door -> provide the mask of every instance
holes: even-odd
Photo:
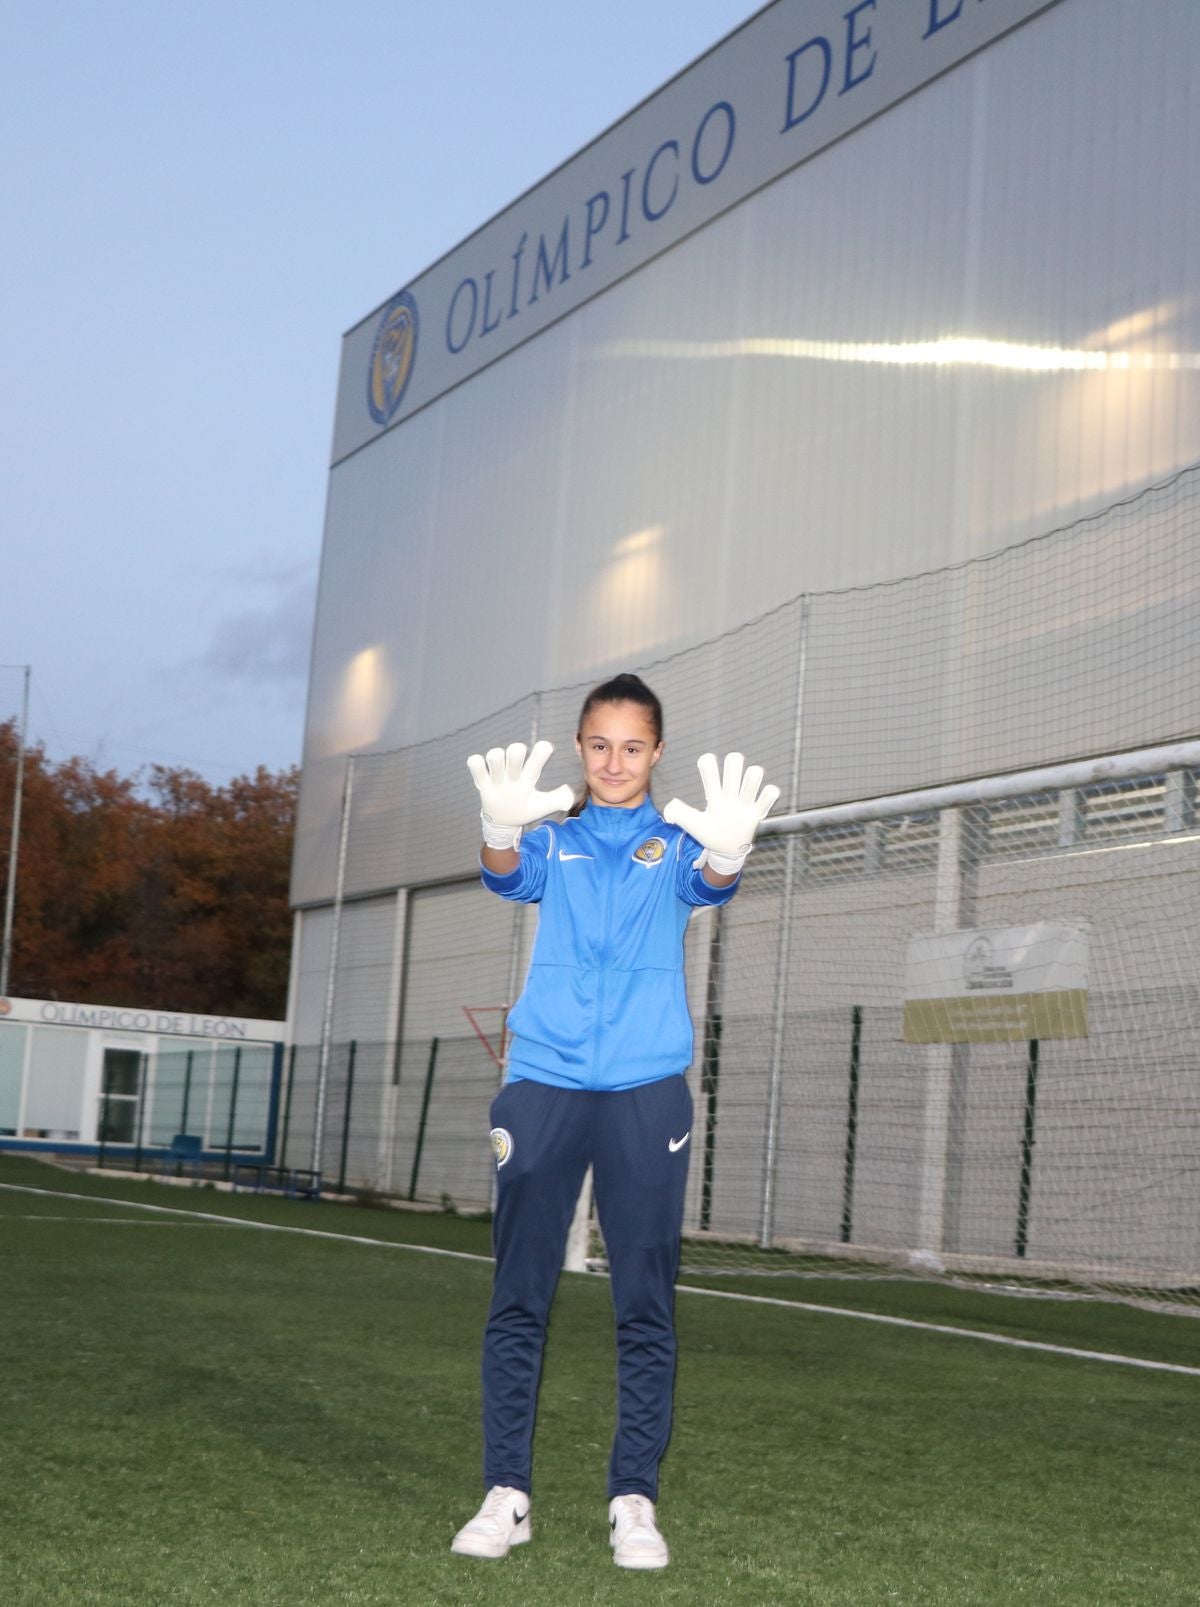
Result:
[[[146,1056],[138,1050],[106,1047],[103,1052],[101,1095],[97,1137],[101,1142],[133,1144],[136,1138],[139,1107]]]

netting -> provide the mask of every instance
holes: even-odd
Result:
[[[819,828],[791,840],[776,838],[756,850],[739,896],[711,923],[703,1055],[694,1075],[702,1098],[690,1190],[685,1266],[691,1269],[783,1268],[794,1253],[1191,1303],[1200,1302],[1200,1000],[1194,912],[1200,905],[1200,832],[1195,831],[1194,770],[1013,799],[987,807]],[[792,937],[785,971],[772,966],[785,903]]]
[[[721,637],[640,665],[600,665],[587,682],[538,692],[449,734],[391,752],[356,755],[345,883],[347,897],[473,873],[478,849],[476,797],[463,780],[467,753],[537,734],[556,743],[546,784],[577,778],[571,747],[582,696],[609,670],[635,668],[655,688],[666,710],[666,750],[656,773],[657,795],[696,794],[695,758],[705,749],[744,751],[784,785],[784,802],[798,809],[1192,736],[1200,723],[1200,699],[1194,667],[1200,659],[1200,467],[1193,467],[1101,513],[980,559],[886,584],[792,598],[767,615]]]
[[[697,1104],[687,1210],[686,1269],[698,1271],[892,1268],[1157,1299],[1187,1310],[1200,1285],[1200,1075],[1196,1057],[1198,871],[1194,760],[1109,782],[1063,785],[970,808],[959,805],[802,828],[759,843],[734,902],[692,920],[685,952],[697,1050],[689,1072]],[[667,750],[656,774],[656,796],[696,797],[695,755],[736,747],[764,766],[793,810],[1186,740],[1200,729],[1200,470],[1192,469],[1100,515],[987,558],[889,585],[795,599],[731,635],[640,667],[667,707]],[[329,1054],[300,1050],[289,1144],[304,1149],[321,1100],[331,1127],[322,1167],[356,1185],[434,1205],[486,1209],[492,1192],[486,1108],[499,1083],[503,1010],[520,989],[537,914],[488,897],[476,882],[477,808],[463,762],[468,751],[538,734],[559,744],[545,784],[575,776],[567,745],[585,686],[549,690],[420,748],[354,756],[343,904],[306,914],[300,972],[319,974],[333,921],[339,935]],[[1078,984],[1027,960],[1059,943]]]

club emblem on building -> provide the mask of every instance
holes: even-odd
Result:
[[[405,290],[392,299],[381,315],[371,353],[368,376],[368,404],[371,416],[379,425],[388,424],[398,410],[413,370],[417,346],[419,321],[416,300]]]

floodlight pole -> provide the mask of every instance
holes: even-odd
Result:
[[[21,720],[18,733],[17,766],[12,809],[10,848],[8,860],[2,944],[0,948],[0,998],[8,994],[11,955],[22,802],[31,667],[26,664],[23,668],[23,691]]]

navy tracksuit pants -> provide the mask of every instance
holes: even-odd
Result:
[[[609,1262],[618,1351],[618,1415],[608,1478],[608,1496],[639,1493],[657,1500],[658,1468],[670,1436],[675,1361],[674,1300],[692,1119],[692,1098],[682,1074],[619,1092],[568,1089],[525,1080],[506,1083],[491,1106],[492,1138],[497,1160],[497,1196],[493,1232],[496,1267],[483,1353],[484,1483],[530,1491],[533,1425],[547,1321],[564,1255],[567,1235],[587,1166],[592,1165],[594,1197]]]

